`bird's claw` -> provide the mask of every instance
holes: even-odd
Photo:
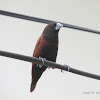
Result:
[[[62,70],[60,71],[63,73],[66,71]]]
[[[68,73],[70,70],[70,69],[69,65],[64,65],[65,68],[66,66]],[[61,72],[64,73],[65,71],[61,69]]]
[[[46,60],[46,58],[44,58],[40,57],[38,58],[42,60],[42,64],[44,64],[44,60]],[[39,66],[37,67],[42,68],[42,65],[40,64],[37,65]]]

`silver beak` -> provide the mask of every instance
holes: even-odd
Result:
[[[60,23],[57,23],[55,29],[57,30],[61,28],[62,27],[64,26]]]

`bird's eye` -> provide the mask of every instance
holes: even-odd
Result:
[[[55,26],[53,25],[52,23],[51,27]]]
[[[56,24],[52,24],[51,27],[55,28]]]

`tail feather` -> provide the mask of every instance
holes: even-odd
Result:
[[[32,84],[31,82],[30,92],[33,92],[36,86],[36,84]]]

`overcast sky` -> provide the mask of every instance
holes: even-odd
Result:
[[[74,74],[67,72],[61,73],[61,71],[57,69],[47,69],[42,76],[38,82],[37,86],[34,92],[30,94],[31,72],[31,63],[17,60],[0,56],[0,100],[56,100],[100,100],[100,81],[82,76]],[[52,20],[66,23],[98,30],[100,31],[100,0],[0,0],[0,10],[4,10],[13,12],[27,15]],[[67,64],[72,67],[77,69],[96,74],[100,75],[100,35],[95,34],[66,28],[62,28],[59,32],[59,49],[57,59],[57,63],[63,64]],[[5,16],[0,15],[0,50],[2,50],[25,55],[32,56],[36,42],[39,37],[42,33],[44,28],[45,28],[46,24],[43,24],[24,20]],[[91,94],[85,94],[85,92],[89,92]]]

